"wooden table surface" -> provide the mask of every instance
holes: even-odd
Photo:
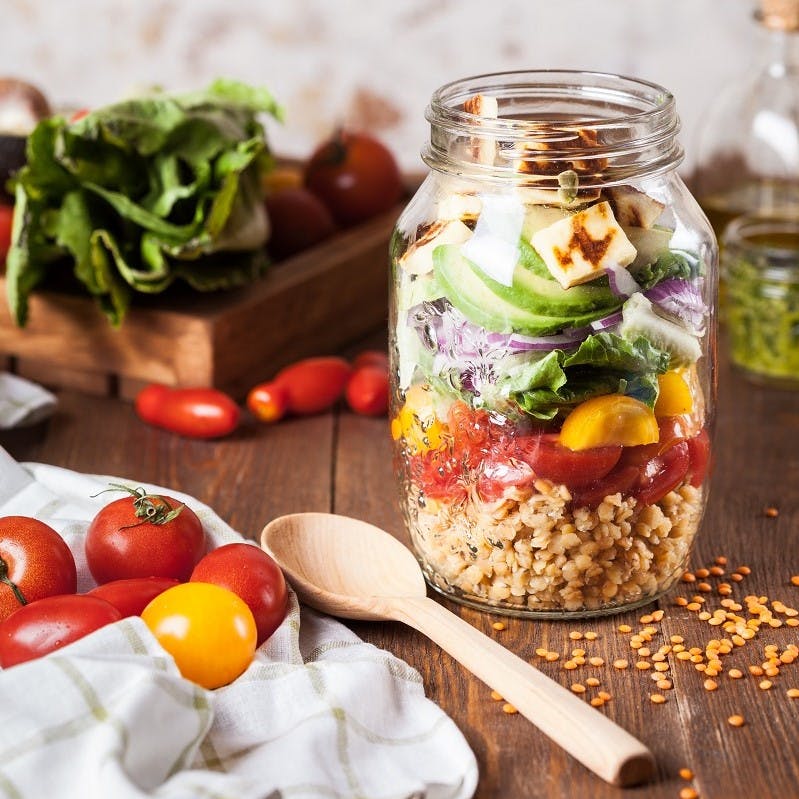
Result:
[[[491,627],[500,617],[450,605],[452,610],[566,686],[594,676],[602,683],[583,694],[587,699],[604,689],[613,697],[600,709],[646,743],[655,754],[659,772],[652,783],[624,791],[606,784],[553,745],[520,715],[507,715],[487,688],[413,630],[391,623],[350,623],[359,636],[398,655],[420,671],[427,693],[456,721],[475,753],[480,767],[479,799],[530,797],[676,799],[684,788],[693,787],[703,799],[752,799],[799,796],[799,699],[790,699],[786,689],[799,686],[799,662],[783,665],[767,691],[747,669],[764,661],[768,644],[799,643],[799,626],[767,627],[723,658],[725,669],[712,693],[703,687],[704,675],[690,662],[667,656],[672,687],[664,704],[653,704],[648,696],[656,690],[648,672],[635,669],[629,635],[616,630],[621,623],[640,629],[640,617],[657,609],[652,607],[603,619],[556,622],[507,620],[504,632]],[[61,391],[58,413],[48,422],[33,429],[0,433],[0,443],[18,460],[40,461],[86,472],[104,473],[175,487],[211,505],[227,522],[247,536],[257,539],[264,524],[280,514],[302,511],[331,511],[368,520],[404,538],[393,489],[387,420],[363,418],[344,411],[267,426],[248,421],[232,438],[216,442],[184,440],[148,427],[136,419],[129,403]],[[799,608],[799,589],[789,581],[799,570],[799,395],[752,386],[728,370],[722,353],[714,450],[715,466],[708,509],[692,560],[692,569],[711,564],[718,555],[728,558],[728,572],[741,565],[751,568],[751,575],[732,584],[735,599],[754,593]],[[656,605],[665,612],[652,643],[653,652],[673,635],[681,635],[687,647],[704,647],[709,640],[729,635],[673,601],[677,595],[690,598],[697,588],[683,584]],[[604,659],[607,665],[565,670],[563,664],[575,646]],[[547,663],[534,654],[537,647],[559,652],[559,660]],[[596,631],[596,640],[570,640],[569,633]],[[744,716],[746,724],[736,729],[726,721],[733,713]],[[704,595],[710,611],[720,607],[716,591]],[[631,667],[621,671],[610,665],[615,658],[628,658]],[[688,783],[677,774],[681,768],[690,768],[696,777]],[[740,668],[745,676],[731,680],[728,668]],[[776,516],[764,513],[768,506],[779,510]]]

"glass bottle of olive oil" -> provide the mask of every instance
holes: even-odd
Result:
[[[701,127],[697,147],[697,167],[692,187],[720,239],[727,225],[733,218],[745,213],[794,218],[799,217],[799,0],[759,0],[755,16],[760,45],[757,65],[735,79],[712,103]]]

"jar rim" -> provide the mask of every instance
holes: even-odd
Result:
[[[431,125],[431,138],[421,157],[431,168],[447,172],[480,175],[483,180],[502,179],[530,170],[518,168],[520,151],[536,164],[543,159],[567,171],[576,159],[584,168],[580,187],[610,185],[671,170],[681,162],[684,153],[676,138],[680,125],[674,96],[661,85],[637,78],[596,71],[556,69],[531,69],[477,75],[445,83],[434,92],[424,114]],[[497,159],[471,159],[469,151],[452,146],[460,140],[495,147]],[[475,98],[493,98],[487,113],[473,112]]]
[[[568,124],[604,127],[616,126],[621,122],[645,119],[677,107],[674,95],[661,85],[638,78],[606,72],[574,69],[526,69],[480,74],[451,81],[439,87],[433,94],[426,112],[427,119],[432,122],[431,116],[440,114],[471,122],[477,117],[485,122],[486,118],[447,105],[446,100],[465,99],[480,90],[486,92],[513,84],[529,91],[540,90],[547,86],[563,89],[576,88],[580,90],[584,98],[605,99],[611,96],[633,98],[638,97],[648,105],[637,112],[610,117],[594,116],[581,116],[570,118]],[[491,120],[491,126],[495,126],[499,133],[519,128],[535,127],[539,123],[564,121],[555,117],[529,121],[507,117]],[[607,84],[590,87],[586,85],[588,79],[599,84]],[[559,78],[563,83],[556,83]]]
[[[799,218],[747,214],[735,218],[728,225],[723,235],[723,258],[728,262],[733,258],[745,258],[747,263],[761,271],[764,277],[791,283],[799,283]],[[781,243],[778,237],[785,237]],[[731,268],[729,262],[727,268]]]

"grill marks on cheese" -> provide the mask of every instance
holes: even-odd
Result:
[[[579,252],[583,260],[593,265],[595,269],[598,268],[612,242],[615,233],[612,229],[601,239],[593,239],[584,227],[578,227],[573,232],[572,237],[565,252],[557,247],[553,247],[553,252],[564,271],[568,271],[575,266],[573,253]]]
[[[616,220],[608,202],[604,200],[536,232],[531,238],[531,242],[552,275],[564,289],[590,281],[605,273],[610,266],[627,266],[635,259],[636,250]]]

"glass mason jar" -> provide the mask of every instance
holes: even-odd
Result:
[[[463,604],[521,616],[589,616],[642,605],[666,591],[681,575],[704,510],[714,398],[717,250],[711,227],[676,172],[682,156],[674,97],[658,85],[612,75],[565,71],[527,71],[468,78],[439,88],[426,111],[432,134],[422,156],[431,171],[398,220],[391,247],[392,281],[389,328],[392,381],[391,421],[402,510],[418,558],[431,587]]]
[[[753,382],[788,389],[799,389],[799,220],[754,215],[738,217],[729,224],[723,236],[722,275],[727,285],[727,325],[731,360],[734,366]]]

